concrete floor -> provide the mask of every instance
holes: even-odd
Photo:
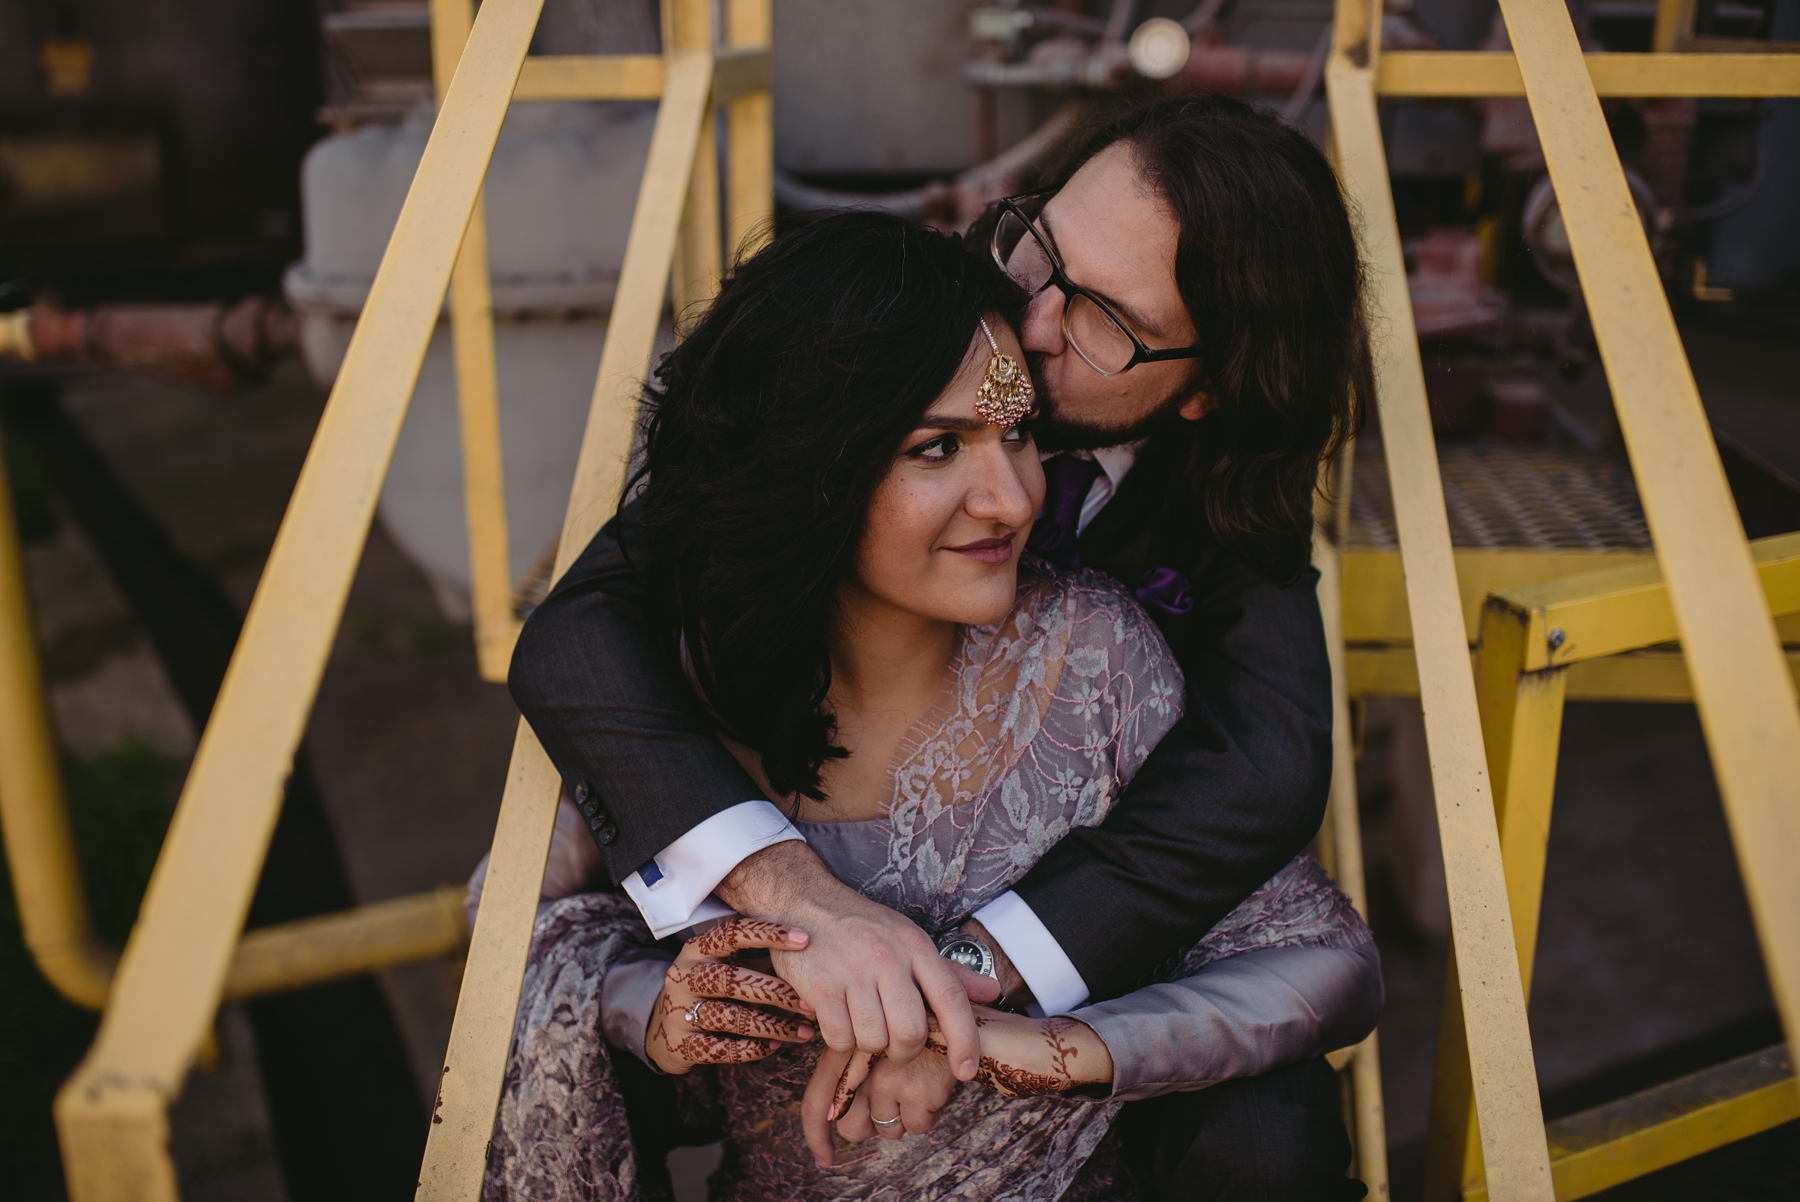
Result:
[[[1575,1089],[1620,1064],[1768,1015],[1771,1007],[1696,720],[1690,707],[1571,705],[1567,719],[1531,1021],[1545,1091]],[[517,716],[502,687],[478,681],[467,630],[444,621],[422,577],[376,527],[368,544],[308,731],[308,744],[355,893],[364,903],[464,879],[490,838]],[[247,603],[323,401],[294,363],[264,386],[228,399],[207,398],[119,376],[97,375],[71,382],[66,403],[184,550]],[[183,757],[195,738],[123,604],[77,534],[67,526],[54,543],[32,549],[29,566],[53,679],[55,709],[64,741],[78,750],[107,746],[132,731]],[[1397,1185],[1414,1180],[1428,1101],[1443,945],[1383,891],[1396,845],[1380,767],[1372,765],[1366,822],[1389,999],[1381,1034]],[[176,1146],[197,1199],[272,1198],[266,1136],[257,1134],[253,1045],[230,1037],[222,1073],[196,1076],[177,1114]],[[1800,475],[1800,409],[1793,392],[1795,352],[1764,333],[1708,326],[1689,342],[1714,419],[1787,471]],[[433,1088],[447,1036],[454,992],[444,965],[428,964],[381,973],[423,1091]],[[697,1199],[704,1155],[682,1164],[683,1195]]]

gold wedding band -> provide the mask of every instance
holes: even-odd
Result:
[[[875,1126],[885,1129],[891,1128],[899,1124],[902,1120],[899,1116],[886,1120],[877,1119],[871,1116],[871,1120]]]

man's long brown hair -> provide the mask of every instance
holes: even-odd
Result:
[[[1176,281],[1204,349],[1197,383],[1215,402],[1200,422],[1175,422],[1157,437],[1182,441],[1181,487],[1170,490],[1171,520],[1184,524],[1203,514],[1206,534],[1249,566],[1280,583],[1294,579],[1309,564],[1313,497],[1320,465],[1360,426],[1363,402],[1373,394],[1361,261],[1352,223],[1336,177],[1319,148],[1276,116],[1223,96],[1194,96],[1139,102],[1100,115],[1048,182],[1058,187],[1094,155],[1120,142],[1129,146],[1138,169],[1170,207],[1181,229],[1175,252]]]

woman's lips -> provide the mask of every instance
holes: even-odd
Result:
[[[1011,560],[1015,535],[984,539],[946,549],[966,556],[979,562],[989,564],[1000,564]]]

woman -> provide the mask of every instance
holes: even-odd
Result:
[[[661,367],[651,401],[642,502],[655,593],[669,642],[726,741],[773,798],[785,798],[811,845],[844,881],[940,936],[1004,890],[1072,828],[1096,824],[1180,711],[1184,682],[1157,629],[1118,584],[1093,573],[1054,574],[1020,553],[1045,489],[1029,430],[1030,387],[1010,325],[1020,301],[1009,280],[950,239],[876,214],[844,214],[792,232],[737,269],[705,317]],[[803,933],[732,921],[689,941],[672,964],[620,893],[573,894],[541,910],[489,1165],[487,1197],[608,1199],[641,1197],[639,1166],[613,1069],[592,1015],[611,1043],[679,1077],[690,1108],[723,1123],[729,1155],[711,1186],[718,1198],[1122,1198],[1135,1196],[1106,1137],[1121,1101],[1266,1069],[1355,1041],[1372,1025],[1380,988],[1366,929],[1308,856],[1294,861],[1139,993],[1044,1021],[982,1008],[983,1073],[934,1114],[879,1114],[853,1093],[866,1066],[841,1079],[834,1060],[807,1096],[820,1056],[799,997],[740,954],[805,955]],[[1212,982],[1256,958],[1278,984],[1255,996],[1269,1014],[1234,1023]],[[836,1151],[803,1123],[808,1107],[841,1118],[840,1134],[884,1140]],[[909,1065],[874,1072],[947,1073],[931,1050]]]

